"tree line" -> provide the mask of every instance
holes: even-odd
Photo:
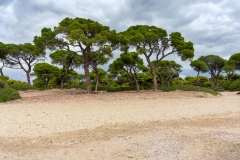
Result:
[[[0,71],[2,79],[7,82],[3,72],[3,67],[18,69],[22,69],[26,74],[28,86],[31,86],[30,76],[34,74],[37,78],[33,80],[33,85],[41,87],[50,85],[59,86],[63,89],[67,85],[82,83],[86,84],[86,89],[88,93],[92,93],[92,84],[95,83],[95,91],[97,91],[99,84],[112,85],[121,85],[128,84],[128,86],[135,86],[136,91],[140,91],[140,86],[151,88],[156,91],[160,85],[183,84],[183,80],[179,76],[182,66],[174,61],[165,60],[166,57],[175,54],[179,56],[182,61],[191,60],[190,66],[197,72],[196,80],[193,82],[197,85],[201,85],[201,76],[198,74],[207,72],[211,75],[210,82],[210,87],[218,86],[221,75],[224,72],[227,76],[224,78],[229,82],[236,79],[236,71],[240,69],[240,53],[233,54],[228,61],[216,55],[201,56],[198,60],[193,60],[194,54],[194,50],[193,43],[185,40],[181,33],[175,32],[168,34],[166,30],[155,26],[141,25],[130,26],[127,30],[119,33],[91,19],[78,18],[64,18],[58,25],[53,28],[42,28],[40,36],[35,36],[33,42],[35,43],[15,44],[5,44],[0,41],[0,60],[1,64]],[[105,64],[113,57],[113,52],[117,50],[121,52],[120,56],[111,63],[107,71],[98,67]],[[53,65],[44,62],[39,63],[46,58],[46,50],[51,52],[49,56]],[[85,74],[79,74],[74,70],[78,67],[82,67]],[[143,64],[144,59],[148,65]]]

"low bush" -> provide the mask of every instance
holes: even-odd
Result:
[[[5,84],[1,79],[0,82],[0,88],[5,88]]]
[[[1,88],[0,91],[0,102],[4,102],[13,100],[21,98],[19,93],[15,89],[7,87],[5,88]]]
[[[12,84],[10,85],[9,86],[9,87],[14,89],[17,90],[23,91],[28,90],[32,90],[37,89],[37,88],[33,86],[29,86],[25,84]]]
[[[211,89],[215,91],[220,92],[225,90],[224,87],[218,86],[214,86],[216,87],[211,87]]]
[[[197,86],[189,85],[175,85],[171,86],[160,86],[159,89],[165,92],[173,91],[177,90],[188,91],[198,91],[203,92],[210,93],[214,95],[218,95],[219,93],[211,89]]]
[[[232,91],[240,91],[240,80],[236,80],[231,83],[230,84],[229,89]]]
[[[102,85],[98,86],[98,91],[101,91],[114,92],[124,91],[135,90],[135,88],[130,86],[123,86],[125,85],[121,86],[111,86],[105,85]],[[86,85],[72,84],[74,85],[70,85],[65,88],[68,89],[75,88],[79,88],[85,90],[86,90]],[[95,90],[95,86],[93,85],[92,87],[92,91],[94,91]]]

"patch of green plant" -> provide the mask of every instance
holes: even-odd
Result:
[[[240,79],[238,80],[236,80],[231,83],[230,84],[229,89],[232,91],[240,91]]]
[[[130,86],[124,86],[126,85],[120,86],[109,86],[105,85],[103,86],[98,86],[98,91],[101,91],[114,92],[126,91],[135,90],[135,88]],[[95,88],[95,86],[93,86],[92,89],[93,91]]]
[[[9,87],[14,89],[17,90],[23,91],[28,90],[33,90],[37,89],[37,88],[33,86],[29,86],[24,84],[12,84],[10,85],[9,86]]]
[[[5,88],[1,88],[0,91],[0,102],[5,102],[21,98],[20,94],[16,90],[12,88],[7,87]]]
[[[240,92],[236,93],[239,95],[240,95]]]
[[[5,88],[5,84],[1,79],[0,82],[0,88]]]
[[[185,91],[198,91],[203,92],[210,93],[214,95],[218,95],[219,93],[211,89],[203,87],[196,86],[190,85],[175,85],[171,86],[160,86],[159,89],[165,92],[180,90]]]
[[[211,87],[211,89],[215,91],[220,92],[225,90],[224,87],[216,86],[215,87]]]
[[[174,85],[175,86],[161,86],[160,85],[159,90],[166,92],[176,91],[177,89],[178,88]]]

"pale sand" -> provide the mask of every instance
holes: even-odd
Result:
[[[82,91],[73,89],[71,90],[65,90],[35,91],[21,92],[22,99],[0,104],[0,159],[7,159],[11,160],[18,159],[84,159],[218,159],[224,157],[227,159],[240,159],[240,96],[233,92],[223,92],[221,96],[214,96],[204,93],[179,91],[167,93],[161,92],[143,91],[138,93],[134,92],[109,93],[99,94],[77,94]],[[226,151],[221,152],[222,148]]]

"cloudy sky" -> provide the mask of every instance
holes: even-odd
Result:
[[[0,0],[0,42],[20,44],[28,42],[32,43],[34,35],[40,35],[40,31],[44,27],[54,28],[63,19],[67,17],[73,18],[78,17],[91,19],[118,31],[124,31],[130,26],[140,24],[154,25],[167,30],[168,34],[176,31],[181,32],[186,41],[193,41],[195,50],[195,59],[203,55],[215,54],[227,59],[233,54],[240,52],[240,0],[150,0],[96,0],[92,1],[88,0],[39,0]],[[172,59],[184,66],[181,75],[184,76],[195,74],[189,66],[189,62],[180,62],[179,58],[175,55],[171,55],[168,59]],[[26,80],[24,73],[19,70],[8,69],[4,69],[5,74],[14,79]]]

